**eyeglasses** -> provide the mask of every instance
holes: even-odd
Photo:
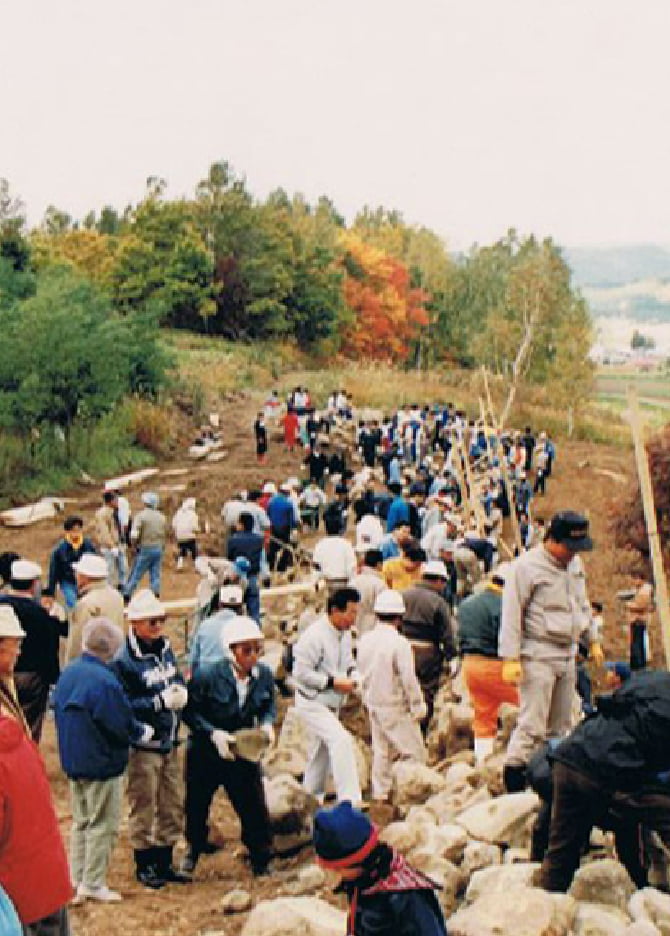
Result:
[[[162,626],[165,622],[165,618],[152,618],[146,620],[145,624],[152,626]]]
[[[242,655],[247,656],[254,655],[252,654],[258,655],[262,653],[262,644],[237,644],[237,649]]]

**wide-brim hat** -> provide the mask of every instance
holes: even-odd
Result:
[[[150,589],[145,589],[137,592],[128,605],[127,614],[128,620],[132,622],[148,619],[166,617],[166,608]]]
[[[72,564],[72,567],[76,573],[94,579],[105,579],[108,575],[108,568],[105,558],[92,553],[84,553],[78,561]]]
[[[20,638],[25,637],[25,632],[22,628],[18,617],[12,607],[8,604],[0,604],[0,639],[5,638]]]

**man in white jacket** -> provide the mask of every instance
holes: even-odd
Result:
[[[419,724],[426,715],[426,705],[415,671],[413,651],[410,642],[399,633],[405,611],[402,593],[388,589],[377,595],[374,608],[377,619],[377,625],[361,638],[358,650],[358,663],[361,680],[363,702],[368,710],[372,737],[372,795],[375,800],[387,800],[391,789],[391,770],[394,759],[400,758],[425,763],[426,751]]]
[[[356,573],[357,564],[356,555],[351,543],[340,534],[339,520],[325,518],[327,536],[317,542],[313,552],[313,562],[319,569],[326,580],[330,594],[346,585],[351,577]]]
[[[303,785],[307,791],[323,800],[328,773],[332,773],[338,800],[350,800],[354,806],[360,805],[362,797],[356,764],[353,738],[340,722],[339,713],[345,697],[357,687],[358,677],[353,656],[350,630],[355,620],[360,594],[353,588],[345,587],[337,590],[328,597],[327,611],[310,624],[294,646],[293,678],[296,687],[295,700],[296,712],[313,736],[313,742],[304,776]]]
[[[179,552],[177,560],[177,569],[182,569],[185,558],[190,555],[194,563],[197,557],[197,546],[196,537],[199,531],[199,520],[196,510],[196,499],[190,497],[185,499],[178,511],[174,515],[172,525]]]

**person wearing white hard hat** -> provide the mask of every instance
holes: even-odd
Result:
[[[7,594],[0,597],[0,608],[5,606],[13,609],[25,634],[14,672],[14,681],[18,699],[35,742],[39,743],[48,703],[49,687],[57,681],[60,670],[59,658],[60,638],[67,634],[67,625],[52,617],[39,603],[42,570],[38,564],[27,560],[17,559],[11,565],[9,588]]]
[[[425,736],[432,715],[435,697],[444,665],[455,655],[454,636],[450,609],[444,595],[449,578],[449,573],[443,561],[435,560],[423,563],[420,581],[403,592],[406,609],[402,632],[410,641],[414,655],[416,673],[422,688],[428,711],[422,722],[422,730]]]
[[[137,880],[148,888],[159,889],[167,883],[185,883],[187,879],[173,868],[173,847],[180,838],[183,813],[183,785],[177,747],[181,713],[187,702],[188,694],[169,640],[164,635],[165,607],[150,590],[142,590],[133,597],[127,610],[130,629],[122,647],[111,665],[124,686],[137,720],[150,725],[154,733],[150,740],[133,741],[128,767],[129,835],[134,854]]]
[[[20,724],[26,735],[30,734],[28,725],[18,699],[14,681],[14,670],[21,651],[21,643],[25,635],[18,618],[13,609],[8,604],[2,604],[0,608],[0,714],[11,717]]]
[[[124,590],[125,598],[130,598],[145,574],[149,573],[151,589],[158,598],[160,594],[161,580],[161,567],[167,532],[167,519],[159,509],[159,496],[153,492],[146,492],[141,496],[145,507],[134,518],[130,534],[131,543],[137,550],[128,581]]]
[[[361,680],[362,698],[369,715],[372,740],[372,768],[371,773],[372,795],[375,800],[387,800],[391,790],[391,769],[395,759],[408,759],[423,763],[426,759],[426,751],[419,724],[426,716],[427,709],[421,688],[415,672],[412,648],[408,640],[399,633],[405,611],[405,603],[400,592],[386,589],[377,595],[374,606],[377,624],[359,640],[357,662]]]
[[[102,556],[86,554],[72,566],[75,572],[79,597],[72,614],[66,658],[68,663],[82,653],[81,636],[83,627],[90,619],[104,617],[111,621],[123,630],[125,625],[124,614],[124,600],[118,590],[110,585],[108,579],[108,564]]]
[[[242,840],[247,848],[253,874],[259,875],[267,872],[271,855],[272,839],[260,765],[235,754],[235,733],[245,729],[260,729],[271,743],[274,738],[273,724],[276,718],[276,699],[273,674],[269,667],[258,661],[263,645],[263,633],[251,617],[238,616],[227,624],[221,637],[226,659],[195,672],[189,683],[189,700],[184,719],[191,730],[186,757],[186,837],[189,848],[181,869],[188,873],[193,871],[201,855],[212,850],[208,840],[208,815],[214,792],[223,786],[241,823]]]
[[[505,682],[502,678],[503,661],[498,655],[498,640],[501,622],[502,594],[509,563],[502,563],[494,569],[484,590],[468,597],[459,605],[457,613],[459,651],[463,658],[463,673],[474,710],[473,724],[475,759],[479,765],[492,753],[497,729],[498,712],[504,702],[519,706],[519,694],[517,686]]]
[[[192,676],[203,666],[213,664],[222,660],[225,655],[222,639],[225,628],[240,615],[243,603],[243,591],[240,585],[231,584],[222,586],[219,590],[218,610],[202,621],[199,625],[193,639],[189,656],[189,660]]]

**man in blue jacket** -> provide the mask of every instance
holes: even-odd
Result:
[[[181,711],[186,705],[188,694],[169,641],[163,634],[166,615],[165,608],[152,591],[147,589],[136,593],[128,607],[129,634],[112,664],[126,691],[136,718],[149,724],[155,730],[152,739],[141,739],[133,743],[128,766],[129,834],[135,857],[137,880],[146,887],[158,889],[169,883],[186,883],[188,879],[175,870],[172,863],[174,846],[180,837],[183,812],[183,787],[177,749]]]
[[[284,572],[292,563],[291,552],[284,544],[289,544],[293,530],[297,525],[296,509],[290,496],[290,487],[284,483],[280,485],[279,492],[272,497],[267,507],[267,513],[271,523],[271,538],[268,549],[268,564],[272,571]]]
[[[186,756],[186,834],[189,850],[182,866],[183,871],[190,873],[195,867],[200,855],[209,851],[207,822],[211,802],[218,787],[223,786],[241,823],[242,841],[247,846],[253,874],[264,874],[268,869],[271,851],[270,823],[259,764],[241,756],[236,747],[236,733],[242,729],[258,729],[259,739],[271,743],[274,737],[273,724],[276,718],[276,701],[273,675],[269,667],[257,661],[262,649],[263,634],[254,620],[240,615],[227,625],[221,637],[227,659],[198,670],[189,682],[189,702],[183,718],[191,730]]]
[[[83,653],[65,668],[55,690],[54,704],[60,759],[64,771],[69,778],[73,817],[70,861],[72,878],[78,889],[74,903],[81,904],[87,899],[108,903],[121,901],[121,896],[106,886],[106,873],[119,826],[122,776],[128,764],[129,746],[132,741],[147,740],[153,735],[153,729],[135,719],[129,702],[117,677],[107,665],[122,645],[124,637],[121,628],[104,618],[94,618],[85,625],[82,637]]]

